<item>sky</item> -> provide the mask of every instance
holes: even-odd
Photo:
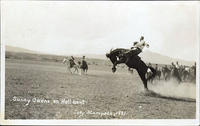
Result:
[[[172,2],[168,1],[164,2],[153,2],[115,1],[58,1],[60,2],[52,1],[16,1],[9,2],[3,1],[1,14],[2,18],[2,40],[5,45],[20,47],[40,52],[60,55],[83,54],[104,54],[112,48],[130,48],[134,41],[139,41],[140,37],[144,36],[145,41],[151,46],[147,50],[171,57],[194,61],[197,58],[199,42],[199,16],[200,11],[198,9],[199,2]]]

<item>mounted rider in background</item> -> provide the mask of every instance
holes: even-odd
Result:
[[[70,68],[74,66],[75,65],[76,65],[75,61],[73,60],[75,60],[73,56],[71,56],[69,60],[70,64]]]
[[[87,62],[85,60],[85,56],[82,57],[81,67],[79,68],[83,68],[83,69],[87,67],[88,68]]]
[[[179,83],[183,80],[181,79],[179,71],[180,65],[179,67],[178,60],[175,65],[172,61],[172,76],[176,77],[177,78]]]

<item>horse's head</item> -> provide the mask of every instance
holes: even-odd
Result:
[[[113,64],[117,61],[117,58],[115,52],[114,54],[112,48],[109,53],[106,53],[106,57],[110,59]]]
[[[66,63],[67,59],[68,58],[64,58],[62,62],[64,65]]]
[[[106,57],[109,58],[113,65],[114,65],[116,63],[117,59],[117,55],[116,50],[112,50],[112,48],[109,53],[106,53]],[[116,70],[116,68],[117,67],[113,66],[112,70],[113,74]]]
[[[109,58],[110,58],[112,50],[112,47],[109,53],[106,53],[106,57]]]

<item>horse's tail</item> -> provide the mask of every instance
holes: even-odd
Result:
[[[149,80],[153,79],[156,75],[156,70],[152,67],[148,66],[148,68],[152,71],[152,75],[151,75],[146,79]]]

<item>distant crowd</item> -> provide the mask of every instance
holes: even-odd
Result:
[[[193,66],[179,65],[179,64],[178,60],[176,63],[172,62],[171,65],[166,65],[162,67],[157,64],[154,66],[156,67],[154,67],[157,72],[157,79],[161,79],[161,76],[164,80],[168,80],[172,77],[176,78],[179,82],[189,81],[190,82],[195,82],[196,78],[196,61]],[[147,65],[152,67],[152,64],[150,63]]]
[[[153,67],[156,71],[156,78],[154,78],[159,80],[162,79],[167,80],[165,81],[172,79],[170,78],[174,78],[176,79],[180,82],[196,82],[196,61],[193,66],[180,65],[178,61],[176,63],[172,62],[171,65],[166,65],[162,66],[157,64],[153,65],[150,62],[148,65],[149,67]],[[69,61],[69,65],[68,67],[71,73],[74,73],[76,72],[79,73],[79,69],[81,69],[87,75],[88,65],[85,59],[85,56],[82,57],[82,59],[76,62],[74,57],[72,55],[71,57],[65,58],[64,57],[63,63],[66,63],[64,62]],[[71,69],[72,68],[74,68],[74,71],[72,72]],[[131,70],[130,67],[129,70]],[[150,81],[153,82],[153,80]]]

